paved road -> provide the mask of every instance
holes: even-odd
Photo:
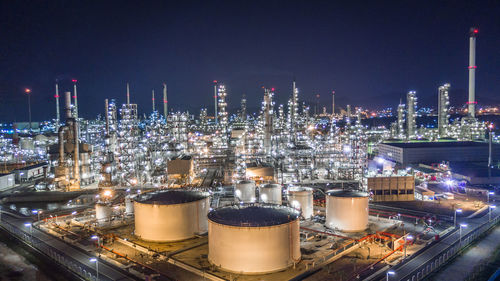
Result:
[[[394,269],[395,273],[389,280],[406,280],[413,271],[418,268],[422,265],[429,261],[449,246],[456,242],[460,240],[460,234],[458,230],[456,230],[448,236],[443,239],[439,242],[433,245],[425,251],[419,254],[401,266]],[[488,214],[484,216],[479,218],[473,219],[464,219],[459,220],[459,223],[465,223],[469,226],[462,230],[462,236],[466,235],[482,224],[489,220]],[[496,208],[492,213],[492,217],[500,215],[500,208]]]
[[[430,279],[435,281],[458,280],[464,280],[465,277],[473,271],[473,268],[483,262],[482,259],[488,259],[499,245],[500,237],[500,227],[496,227],[490,234],[473,247],[468,250],[462,255],[456,258],[457,259],[447,266],[437,274]]]
[[[93,262],[89,262],[91,258],[95,258],[95,256],[73,247],[35,228],[32,228],[32,235],[45,243],[62,252],[90,268],[94,269],[97,265]],[[99,280],[137,280],[118,269],[100,261],[99,264]],[[23,224],[27,223],[32,223],[32,219],[14,216],[9,213],[2,212],[2,221],[6,221],[14,225],[29,235],[31,229]]]

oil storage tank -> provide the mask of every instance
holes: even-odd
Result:
[[[134,206],[135,220],[135,235],[144,240],[162,242],[183,240],[194,237],[198,233],[202,233],[206,232],[208,227],[207,220],[207,214],[210,207],[209,194],[205,192],[182,190],[169,190],[163,191],[147,193],[135,198]]]
[[[235,187],[235,197],[237,197],[241,202],[248,203],[255,202],[256,198],[255,197],[255,190],[256,184],[255,186],[255,181],[249,180],[243,180],[239,182],[238,182]]]
[[[208,238],[209,250],[208,259],[210,263],[226,271],[247,274],[260,274],[278,271],[282,270],[299,262],[301,257],[299,231],[299,212],[293,208],[275,205],[243,205],[220,208],[212,211],[208,214]]]
[[[302,216],[306,219],[310,219],[313,215],[313,189],[309,187],[296,186],[292,186],[287,189],[288,199],[290,206],[296,209],[301,210]]]
[[[259,186],[259,192],[260,202],[267,203],[282,205],[282,190],[281,185],[277,184],[266,184],[264,185]]]
[[[129,216],[133,215],[134,213],[134,202],[132,196],[128,195],[125,198],[125,214]]]
[[[95,206],[96,216],[96,220],[99,225],[102,225],[110,222],[113,212],[111,205],[102,202],[98,202]]]
[[[331,190],[327,192],[326,201],[326,219],[325,223],[327,227],[340,230],[346,232],[356,232],[366,230],[368,223],[369,208],[368,205],[369,198],[367,192],[340,190]]]

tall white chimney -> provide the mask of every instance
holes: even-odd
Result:
[[[478,28],[470,28],[469,49],[469,87],[468,91],[469,95],[468,104],[468,113],[470,117],[475,118],[475,109],[476,105],[475,94],[475,71],[477,67],[475,63],[476,50],[476,37],[478,33]]]

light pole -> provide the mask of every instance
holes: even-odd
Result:
[[[24,225],[25,227],[29,227],[30,231],[30,241],[33,246],[32,230],[32,224],[30,223],[25,223]]]
[[[492,134],[493,124],[491,124],[488,126],[489,130],[489,138],[488,136],[489,142],[489,149],[488,164],[488,168],[491,168],[492,164]]]
[[[404,259],[406,259],[407,253],[407,241],[409,241],[413,240],[413,236],[409,235],[405,238],[404,245]]]
[[[388,272],[387,270],[386,277],[386,281],[389,281],[389,276],[391,275],[395,275],[395,272],[391,270],[389,270]]]
[[[29,119],[29,128],[30,132],[32,131],[32,127],[31,112],[31,106],[30,97],[31,89],[27,88],[25,90],[26,95],[27,93],[28,99],[28,103]]]
[[[459,237],[460,248],[462,244],[461,240],[462,242],[462,228],[466,228],[467,226],[467,224],[460,224],[459,233],[460,239]]]
[[[37,215],[37,221],[40,221],[40,215],[42,212],[42,210],[32,210],[32,213]]]
[[[494,192],[488,191],[487,194],[487,201],[488,205],[490,201],[490,195],[494,195],[496,193]]]
[[[99,270],[98,263],[99,265],[98,258],[92,258],[91,257],[90,262],[95,262],[96,264],[96,281],[99,281]]]
[[[462,213],[462,209],[456,209],[454,213],[454,227],[456,227],[456,221],[457,213]]]
[[[90,238],[93,240],[97,240],[98,245],[98,249],[100,249],[101,244],[100,243],[100,237],[96,235],[94,235]]]
[[[495,209],[497,207],[493,205],[490,205],[489,208],[489,223],[491,220],[491,213],[492,209]]]

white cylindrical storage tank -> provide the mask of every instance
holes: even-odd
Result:
[[[282,203],[282,190],[281,185],[277,184],[267,184],[259,186],[259,192],[260,202],[267,203],[269,203],[281,205]]]
[[[181,190],[170,190],[164,191],[147,193],[135,198],[134,206],[135,218],[135,235],[144,240],[151,241],[176,241],[183,240],[194,237],[198,233],[202,233],[206,232],[208,227],[207,216],[210,207],[209,194],[205,192]]]
[[[332,190],[327,192],[326,201],[326,219],[325,223],[327,227],[346,232],[356,232],[365,230],[368,225],[368,221],[369,209],[368,205],[369,199],[368,194],[364,192],[339,190]]]
[[[125,214],[128,215],[133,215],[134,213],[134,203],[133,198],[129,195],[128,194],[125,198]]]
[[[292,208],[274,205],[250,206],[243,205],[220,208],[208,213],[208,238],[209,250],[208,259],[210,263],[226,271],[247,274],[260,274],[280,271],[299,262],[301,257],[300,248],[300,231],[299,212]]]
[[[235,190],[234,194],[236,198],[237,198],[242,202],[247,203],[251,203],[256,201],[255,194],[255,182],[250,180],[242,180],[235,185]]]
[[[98,202],[95,207],[96,209],[96,220],[98,224],[104,224],[110,221],[113,211],[112,207],[108,204],[100,202]]]
[[[313,189],[308,187],[292,186],[287,189],[288,199],[290,206],[301,211],[303,213],[300,215],[306,219],[310,219],[313,215]]]

